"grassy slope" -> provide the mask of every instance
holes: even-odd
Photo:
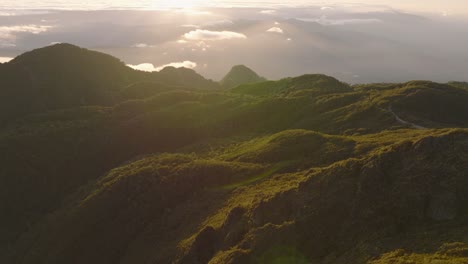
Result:
[[[423,230],[461,230],[464,214],[463,205],[466,201],[466,180],[464,176],[468,130],[416,131],[406,130],[404,139],[400,130],[396,143],[388,134],[352,137],[359,144],[370,144],[362,154],[343,159],[330,165],[317,166],[297,172],[283,166],[282,161],[261,164],[253,162],[225,161],[239,155],[237,148],[227,149],[226,155],[202,158],[192,155],[180,155],[166,154],[148,157],[119,167],[78,193],[71,203],[51,216],[46,224],[23,237],[23,247],[36,254],[26,254],[25,263],[59,263],[72,259],[79,263],[112,263],[120,260],[124,263],[152,261],[164,263],[177,259],[180,263],[204,262],[211,259],[212,263],[225,263],[232,260],[236,263],[271,263],[270,259],[295,258],[294,253],[308,261],[319,259],[325,262],[357,263],[371,258],[378,263],[390,263],[391,252],[379,258],[380,254],[406,248],[406,255],[418,254],[419,248],[408,246],[431,239],[424,255],[439,254],[437,249],[431,252],[432,245],[441,246],[446,243],[465,243],[462,232],[435,239],[429,235],[417,235]],[[254,147],[242,154],[266,155],[271,149]],[[442,203],[453,193],[461,198],[446,205]],[[377,250],[369,241],[380,240]],[[446,206],[449,212],[440,211],[440,206]],[[452,222],[453,212],[457,212],[457,220]],[[361,241],[358,248],[353,248],[355,241]]]
[[[0,131],[0,144],[6,153],[1,172],[1,179],[2,209],[8,217],[2,219],[2,254],[11,263],[170,263],[282,263],[286,262],[311,263],[404,263],[408,261],[423,263],[428,258],[444,258],[452,261],[465,259],[467,242],[464,229],[466,191],[467,130],[450,128],[467,126],[464,108],[468,92],[460,88],[425,82],[389,85],[367,85],[352,87],[323,75],[308,75],[279,81],[240,86],[229,92],[207,91],[175,88],[170,84],[153,86],[144,84],[128,87],[123,97],[135,99],[107,107],[84,107],[44,113],[19,120]],[[398,123],[388,109],[390,105],[402,117],[435,129],[423,130],[409,129]],[[442,110],[430,104],[439,100],[450,106]],[[410,244],[422,244],[429,239],[428,247],[414,247]],[[435,239],[437,234],[446,232],[446,237]],[[429,229],[434,233],[423,236]]]

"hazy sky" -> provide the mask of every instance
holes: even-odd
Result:
[[[334,1],[287,1],[237,1],[111,0],[0,0],[0,63],[5,62],[24,52],[56,43],[69,43],[110,54],[141,70],[156,71],[168,66],[191,68],[209,78],[220,80],[233,65],[245,64],[267,78],[274,79],[308,73],[324,73],[351,83],[376,82],[397,82],[418,79],[439,81],[468,80],[468,14],[468,0],[371,0],[362,0],[358,3],[350,0]],[[173,9],[167,6],[188,7]]]
[[[458,14],[463,13],[468,14],[468,0],[351,0],[329,1],[318,1],[314,0],[310,1],[299,0],[285,1],[276,0],[256,1],[234,0],[230,1],[218,0],[125,0],[32,0],[2,0],[0,3],[0,8],[5,9],[27,8],[25,9],[48,8],[73,9],[91,9],[114,8],[155,9],[170,6],[187,7],[192,6],[254,6],[297,5],[313,5],[318,4],[322,5],[345,4],[385,5],[393,8],[404,9],[410,11],[437,12],[442,12]]]

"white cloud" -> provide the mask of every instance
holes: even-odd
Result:
[[[133,45],[132,46],[132,47],[137,48],[150,48],[155,47],[154,45],[150,45],[145,43],[137,43]]]
[[[159,71],[167,67],[171,67],[180,68],[184,67],[185,68],[192,69],[196,67],[197,67],[197,63],[190,61],[185,61],[181,62],[175,62],[163,65],[156,68],[156,71]]]
[[[195,43],[196,46],[202,48],[209,48],[212,46],[203,41],[199,41],[198,43]]]
[[[266,31],[268,32],[283,34],[284,33],[283,29],[282,29],[278,27],[273,27],[269,29]]]
[[[332,10],[335,8],[327,6],[324,6],[320,8],[322,11]]]
[[[48,31],[48,30],[53,27],[49,26],[39,25],[29,24],[31,25],[26,25],[4,26],[0,26],[0,43],[2,46],[9,45],[13,45],[17,37],[18,32],[19,33],[23,33],[38,34]]]
[[[50,11],[42,10],[8,10],[6,11],[0,11],[0,16],[15,16],[32,15],[48,14],[52,13]]]
[[[203,41],[218,40],[239,39],[245,39],[248,37],[245,35],[240,33],[229,31],[214,31],[197,29],[197,30],[192,31],[185,34],[184,35],[185,39],[190,40],[205,40]]]
[[[127,66],[133,68],[133,69],[142,71],[151,72],[156,71],[156,69],[153,64],[149,63],[143,63],[141,64],[134,65],[130,64],[127,64]]]
[[[127,66],[137,70],[149,72],[160,71],[165,68],[168,67],[183,68],[181,67],[192,69],[196,67],[197,63],[190,61],[184,61],[182,62],[175,62],[163,65],[156,67],[151,63],[144,63],[136,65],[134,65],[128,64]]]
[[[36,25],[17,25],[15,26],[0,26],[0,38],[5,38],[10,37],[15,33],[19,33],[24,32],[33,34],[37,34],[42,33],[48,31],[51,27],[52,26]]]
[[[8,57],[0,57],[0,63],[5,63],[10,61],[14,58]]]
[[[276,10],[263,10],[259,12],[262,14],[268,14],[269,15],[277,13],[276,12]]]
[[[184,8],[182,9],[178,9],[173,12],[179,13],[183,13],[189,15],[211,15],[212,13],[208,11],[204,11],[191,9]]]

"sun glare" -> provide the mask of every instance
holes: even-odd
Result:
[[[170,8],[192,8],[199,7],[203,5],[204,0],[156,0],[153,5],[153,6],[157,7]]]

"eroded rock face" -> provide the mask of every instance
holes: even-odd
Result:
[[[245,214],[247,211],[244,207],[237,206],[230,210],[230,211],[222,226],[216,229],[211,226],[205,227],[196,237],[190,248],[189,252],[183,257],[181,263],[185,263],[189,264],[196,263],[208,263],[218,251],[228,250],[237,244],[242,241],[249,228]]]
[[[223,248],[228,249],[241,241],[246,233],[248,229],[248,224],[246,218],[244,217],[247,210],[242,207],[236,207],[231,210],[222,227],[221,230],[224,235]]]
[[[217,231],[213,227],[209,226],[201,231],[197,236],[192,246],[190,252],[186,256],[180,263],[185,263],[190,264],[188,263],[199,264],[206,263],[212,258],[215,253],[217,249],[217,244],[219,240],[219,236]]]

